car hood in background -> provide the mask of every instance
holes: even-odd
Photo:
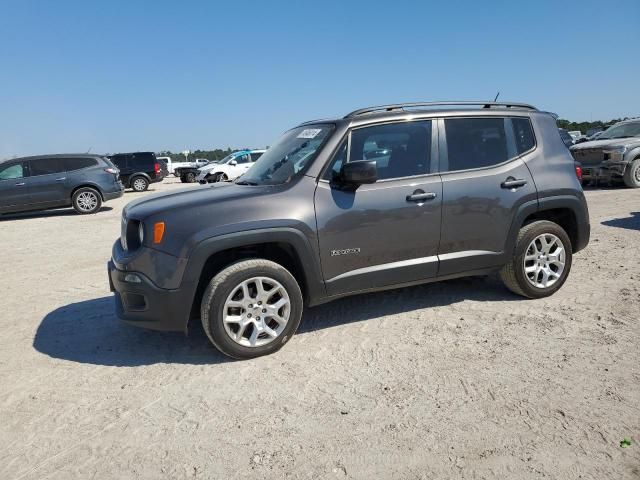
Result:
[[[574,151],[585,149],[603,149],[607,147],[612,147],[628,145],[633,144],[640,144],[640,137],[631,137],[627,138],[613,139],[596,140],[580,143],[575,145],[571,147],[571,150]]]

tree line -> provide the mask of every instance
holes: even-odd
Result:
[[[589,129],[596,128],[600,128],[605,129],[618,122],[629,119],[629,117],[624,117],[626,118],[613,119],[609,121],[600,121],[600,120],[589,122],[584,121],[582,122],[575,122],[564,119],[558,119],[557,122],[558,127],[565,129],[569,131],[573,131],[580,130],[584,135]]]

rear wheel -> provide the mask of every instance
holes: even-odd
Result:
[[[100,209],[102,201],[100,193],[95,189],[88,187],[84,187],[75,191],[72,197],[72,204],[74,209],[81,214],[90,214],[94,213]]]
[[[185,183],[195,183],[196,181],[196,174],[192,172],[189,172],[184,175],[185,179]]]
[[[131,181],[131,187],[134,191],[139,192],[141,192],[146,191],[149,185],[149,182],[146,178],[141,176],[136,176],[138,177],[134,177]]]
[[[640,188],[640,157],[631,162],[626,171],[624,175],[624,182],[627,187],[634,188]]]
[[[565,230],[555,223],[545,220],[536,221],[525,226],[520,230],[516,244],[514,256],[501,270],[500,275],[506,286],[514,293],[530,298],[540,298],[549,296],[556,292],[565,282],[571,268],[572,260],[572,248],[570,240]]]
[[[201,307],[202,325],[212,343],[223,353],[233,358],[244,359],[252,358],[275,352],[283,346],[296,331],[301,319],[303,304],[302,294],[299,285],[289,271],[277,263],[262,259],[252,259],[238,262],[221,271],[210,282],[203,296]]]

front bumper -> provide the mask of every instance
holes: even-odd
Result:
[[[582,166],[582,174],[583,180],[592,180],[616,178],[624,176],[625,171],[627,166],[627,162],[616,162],[606,161],[596,165],[592,165]]]
[[[115,306],[117,316],[125,323],[140,327],[164,331],[186,331],[191,307],[191,298],[189,298],[189,289],[164,289],[156,286],[145,274],[117,269],[112,259],[107,264],[110,290],[115,293]],[[127,274],[134,274],[140,279],[140,283],[133,283],[124,280]]]

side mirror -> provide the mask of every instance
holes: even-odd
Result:
[[[229,160],[229,165],[234,166],[238,165],[237,164],[237,161],[235,160],[231,160],[230,162]]]
[[[349,162],[342,165],[339,176],[339,180],[344,183],[353,185],[370,184],[374,183],[378,180],[376,160],[360,160],[358,161]]]

